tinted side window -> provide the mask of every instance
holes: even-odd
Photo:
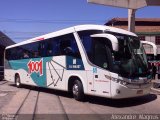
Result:
[[[55,56],[65,55],[70,56],[76,57],[80,58],[80,54],[75,38],[73,34],[69,34],[61,36],[53,38],[52,38],[42,41],[31,43],[24,45],[13,48],[6,50],[6,59],[11,60],[25,59],[32,58],[42,57]]]
[[[16,49],[14,48],[10,48],[12,49],[7,49],[6,51],[6,55],[5,56],[7,60],[15,60],[17,58]]]
[[[47,50],[48,44],[46,40],[42,41],[40,41],[38,45],[38,52],[40,57],[46,57],[47,55]]]
[[[94,49],[92,45],[93,45],[93,42],[91,37],[90,36],[90,35],[95,34],[101,33],[104,31],[96,30],[85,30],[87,31],[82,31],[78,32],[79,35],[83,45],[87,54],[88,58],[92,63],[93,61],[93,55],[94,57],[93,49]]]
[[[47,55],[45,56],[59,56],[60,54],[60,47],[59,49],[60,40],[56,38],[51,38],[47,40],[47,45],[48,43],[47,48]]]
[[[36,43],[32,43],[20,46],[20,47],[22,50],[22,54],[21,59],[33,58],[37,57],[41,57],[40,52],[38,48],[40,43],[38,42],[34,42]]]
[[[103,31],[100,31],[93,30],[89,31],[82,31],[78,32],[79,35],[85,50],[89,60],[90,60],[91,64],[92,62],[93,64],[105,69],[111,69],[112,65],[111,67],[112,62],[111,57],[111,51],[110,46],[111,46],[107,41],[107,39],[99,38],[101,39],[97,38],[92,38],[90,35],[101,33],[103,33]]]
[[[11,55],[10,54],[10,50],[8,49],[6,49],[5,54],[5,59],[9,60]]]
[[[22,53],[22,49],[21,51],[20,47],[15,47],[17,48],[13,48],[6,50],[6,59],[10,60],[14,60],[21,59]]]
[[[79,51],[75,38],[73,34],[69,34],[65,35],[49,39],[50,40],[47,40],[48,45],[47,50],[48,56],[55,56],[64,55],[76,57],[80,57],[80,55]]]
[[[6,59],[11,60],[26,59],[30,58],[41,57],[40,54],[40,52],[38,48],[39,48],[39,42],[34,42],[36,43],[32,43],[16,47],[9,49],[6,50]]]

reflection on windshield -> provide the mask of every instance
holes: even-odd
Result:
[[[113,52],[114,60],[114,71],[120,74],[121,76],[126,77],[140,77],[138,76],[144,77],[146,74],[148,70],[147,67],[147,61],[145,53],[142,45],[138,39],[139,38],[128,36],[120,36],[122,37],[117,36],[117,37],[119,40],[119,51],[117,52]]]

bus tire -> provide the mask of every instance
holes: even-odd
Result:
[[[84,95],[83,86],[81,82],[82,81],[76,80],[75,80],[72,87],[72,91],[74,99],[79,100],[77,101],[82,101],[84,99]]]
[[[15,84],[17,88],[20,88],[21,87],[21,83],[20,76],[17,74],[15,77]]]

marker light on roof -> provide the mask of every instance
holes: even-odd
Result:
[[[40,41],[45,39],[44,38],[39,38],[36,40]]]

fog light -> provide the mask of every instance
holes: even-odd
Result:
[[[117,83],[120,81],[116,78],[113,78],[112,76],[112,80]]]
[[[120,90],[118,89],[116,89],[116,93],[119,94],[120,94]]]
[[[123,81],[121,81],[122,86],[123,85],[127,85],[127,82]]]

